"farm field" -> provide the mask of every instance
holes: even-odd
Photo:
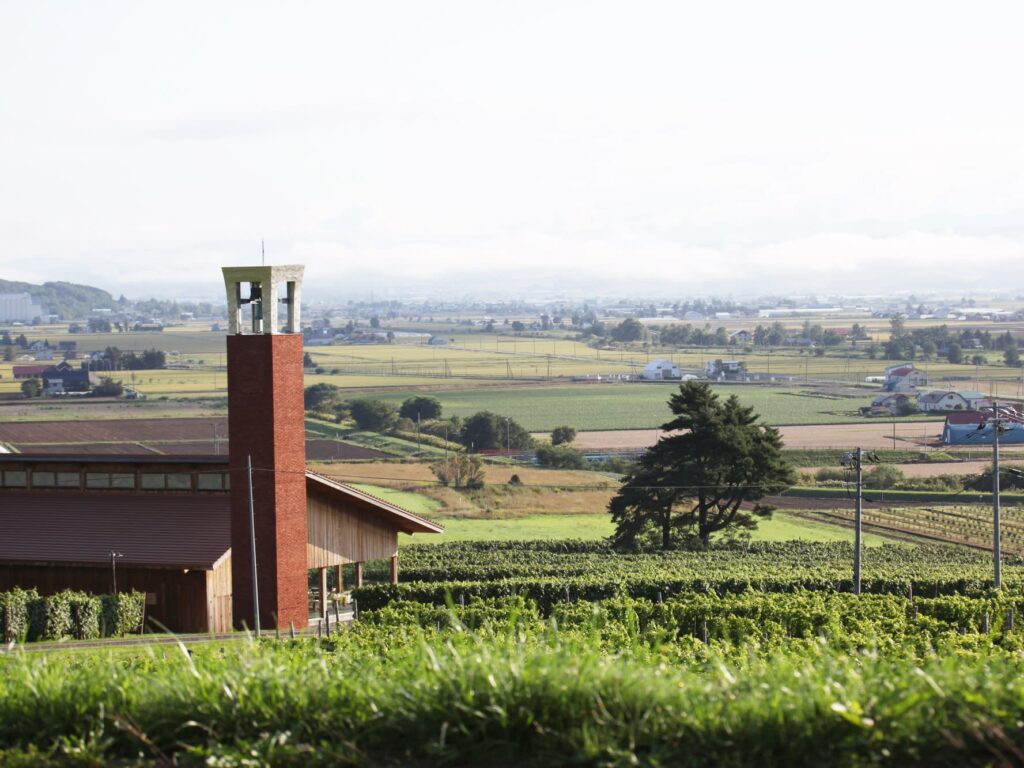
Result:
[[[333,475],[337,479],[366,489],[371,493],[432,518],[458,519],[515,520],[553,515],[560,517],[588,516],[605,509],[614,493],[614,486],[607,483],[580,485],[578,478],[575,484],[549,486],[500,484],[492,478],[484,489],[456,491],[433,482],[401,480],[397,476],[376,478],[374,483],[366,483],[363,474],[357,470],[353,476],[346,477],[344,472]],[[331,465],[326,472],[334,470],[338,465]]]
[[[992,506],[970,504],[921,506],[908,505],[892,506],[881,503],[867,503],[863,510],[863,522],[866,528],[881,531],[901,532],[984,550],[991,551],[993,534]],[[1008,554],[1024,555],[1024,511],[1019,506],[1007,505],[1003,507],[1001,527],[1003,551]],[[818,510],[796,513],[805,519],[837,522],[844,525],[852,525],[853,512],[847,505],[830,508],[826,501],[817,503]]]
[[[324,374],[310,374],[308,383],[330,382],[346,388],[373,389],[468,386],[485,381],[541,381],[567,377],[611,377],[638,372],[652,359],[668,359],[688,370],[701,371],[707,361],[720,358],[743,360],[750,371],[784,378],[794,386],[817,381],[858,385],[870,376],[880,375],[888,361],[869,359],[862,350],[830,349],[821,357],[789,348],[748,352],[742,347],[665,349],[598,349],[576,341],[557,337],[554,333],[518,336],[444,331],[436,325],[430,326],[452,342],[449,346],[428,346],[423,341],[388,344],[315,346],[307,350]],[[224,391],[224,333],[209,331],[209,324],[197,322],[156,332],[67,335],[66,325],[19,328],[30,341],[46,339],[52,343],[69,338],[77,342],[79,351],[101,350],[108,346],[137,351],[156,347],[168,353],[168,363],[181,369],[136,373],[138,391],[154,396],[214,394]],[[1003,397],[1024,398],[1024,388],[1019,373],[1002,365],[957,365],[936,361],[922,361],[918,365],[928,372],[933,387],[970,388]],[[0,363],[0,392],[17,392],[17,384],[10,376],[11,363]],[[995,364],[999,354],[987,353]],[[27,354],[17,362],[31,362]],[[744,321],[729,324],[745,328]]]
[[[400,545],[416,544],[430,545],[453,541],[497,540],[504,541],[554,540],[565,539],[597,540],[607,538],[614,530],[607,512],[590,514],[563,515],[549,514],[509,519],[435,518],[445,525],[445,533],[435,536],[400,536]],[[808,519],[797,515],[777,511],[770,520],[761,521],[752,535],[752,541],[781,541],[798,540],[814,542],[853,541],[852,528]],[[880,536],[868,533],[863,536],[865,546],[878,546],[888,541]]]
[[[450,489],[436,488],[427,466],[422,464],[374,464],[317,465],[311,468],[417,513],[443,523],[446,532],[438,536],[400,537],[402,544],[478,540],[604,539],[614,531],[606,507],[612,491],[594,492],[573,490],[574,486],[592,487],[596,473],[521,469],[524,483],[550,486],[539,496],[524,489],[497,489],[499,499],[509,492],[526,495],[525,503],[482,508],[481,497],[488,497],[487,493],[456,493]],[[778,541],[797,540],[818,542],[853,541],[852,525],[826,514],[817,519],[806,514],[777,511],[770,519],[761,521],[751,535],[752,541]],[[887,541],[881,536],[865,533],[865,546],[875,546]],[[374,475],[373,470],[378,470],[377,481],[392,485],[367,484],[365,479]],[[775,502],[784,509],[792,500],[781,498]],[[562,491],[549,490],[556,481]],[[477,502],[478,506],[469,507],[469,500]],[[829,502],[823,501],[821,507],[830,507]],[[495,477],[491,482],[506,482]]]
[[[864,351],[844,348],[827,349],[822,357],[791,348],[746,351],[745,347],[639,348],[595,348],[580,342],[556,338],[553,333],[517,336],[457,332],[438,334],[451,340],[450,346],[433,347],[420,343],[399,343],[388,345],[350,345],[318,347],[310,349],[315,361],[326,368],[341,367],[346,374],[371,373],[382,376],[403,376],[421,373],[444,376],[447,362],[448,375],[505,377],[528,378],[637,372],[653,359],[667,359],[685,369],[693,371],[702,370],[706,362],[719,358],[744,360],[749,371],[797,379],[863,383],[868,376],[879,375],[890,362],[870,359]],[[1013,385],[1016,394],[1021,397],[1019,372],[998,364],[976,366],[922,360],[919,364],[937,386],[948,381],[962,387],[983,388],[989,380],[999,380]],[[995,363],[1000,362],[998,353],[990,352],[986,355]],[[743,322],[725,323],[745,328]]]
[[[556,587],[560,579],[579,600],[604,599],[628,593],[631,597],[699,593],[711,595],[805,591],[826,593],[847,592],[851,587],[852,547],[849,541],[815,542],[799,541],[722,544],[703,550],[654,551],[641,553],[617,553],[604,542],[539,541],[455,542],[409,546],[402,552],[404,582],[375,584],[356,591],[362,608],[376,608],[398,599],[434,604],[446,589],[481,598],[516,595],[552,603],[565,601],[564,590]],[[871,558],[865,558],[863,578],[864,594],[908,594],[908,589],[921,596],[958,595],[993,598],[991,560],[986,554],[951,546],[888,544],[872,548]],[[1007,598],[1020,599],[1019,587],[1024,584],[1024,560],[1008,556],[1002,573]]]
[[[489,410],[513,418],[532,432],[548,431],[561,424],[568,424],[582,431],[608,430],[653,429],[666,421],[669,415],[667,400],[677,387],[670,384],[576,384],[521,387],[505,390],[495,388],[438,392],[434,395],[441,401],[445,415],[467,416],[481,410]],[[734,394],[761,415],[764,422],[775,425],[792,424],[864,423],[856,409],[870,402],[873,390],[866,390],[858,397],[841,396],[800,388],[747,385],[714,385],[715,392],[724,397]],[[379,399],[399,403],[412,393],[383,394]]]
[[[849,449],[858,446],[867,449],[890,449],[894,446],[892,422],[865,422],[858,424],[815,424],[780,426],[786,449],[814,449],[837,448]],[[582,431],[577,434],[575,446],[588,451],[615,450],[637,450],[646,448],[654,443],[659,434],[655,429],[635,429],[631,430],[606,430]],[[942,422],[929,421],[897,422],[895,444],[899,450],[924,448],[934,443],[941,433]]]
[[[428,463],[416,462],[378,462],[374,463],[309,463],[309,469],[344,482],[369,482],[400,488],[411,486],[431,487],[439,484]],[[484,467],[486,482],[492,484],[508,484],[513,475],[517,475],[525,487],[591,487],[596,486],[615,487],[616,481],[607,475],[584,471],[547,469],[527,466],[488,464]]]
[[[73,401],[56,399],[34,400],[13,400],[0,402],[0,422],[33,421],[86,421],[116,419],[134,419],[224,417],[226,412],[226,400],[196,399],[183,398],[163,400],[79,400]]]

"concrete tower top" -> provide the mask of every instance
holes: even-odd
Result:
[[[228,308],[229,334],[269,334],[301,332],[300,315],[301,284],[304,270],[304,265],[275,265],[269,266],[222,267],[227,294]],[[278,319],[278,304],[287,305],[286,323],[281,328]],[[247,329],[243,323],[243,307],[251,305],[251,322]],[[243,285],[247,285],[247,293],[243,296]]]

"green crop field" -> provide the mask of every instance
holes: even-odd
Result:
[[[434,395],[441,401],[445,415],[468,416],[480,410],[489,410],[513,418],[530,431],[546,431],[566,423],[580,430],[644,429],[657,427],[669,419],[667,400],[677,385],[663,384],[578,384],[574,385],[474,389],[438,392]],[[865,422],[856,409],[870,402],[871,392],[866,390],[863,397],[824,396],[813,389],[748,385],[715,385],[715,391],[724,397],[735,393],[745,405],[752,406],[766,424],[781,425]],[[379,398],[399,404],[410,392],[381,394]]]

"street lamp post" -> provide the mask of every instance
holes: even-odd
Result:
[[[118,594],[116,570],[116,560],[125,556],[123,554],[112,549],[109,553],[111,563],[112,575],[112,591],[115,596]]]

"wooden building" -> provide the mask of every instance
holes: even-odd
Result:
[[[233,481],[244,483],[246,478],[232,478],[226,457],[108,456],[0,454],[0,592],[14,587],[35,588],[43,595],[69,589],[105,594],[117,589],[145,591],[149,626],[189,632],[228,631],[233,626],[230,489]],[[397,533],[440,532],[440,526],[384,500],[319,475],[307,472],[307,558],[303,569],[319,569],[323,585],[327,568],[355,562],[358,580],[364,561],[390,558],[392,578],[398,580]]]
[[[129,424],[118,444],[118,453],[99,455],[0,454],[0,591],[16,586],[36,588],[46,595],[68,588],[101,593],[118,588],[145,591],[149,621],[177,631],[224,631],[242,626],[276,628],[309,624],[309,569],[319,570],[319,613],[326,613],[326,569],[355,562],[357,584],[366,559],[390,558],[392,581],[398,578],[398,533],[440,532],[442,527],[386,501],[306,470],[301,323],[302,265],[223,267],[229,311],[228,360],[228,456],[140,455],[132,449],[138,425]],[[167,450],[161,446],[134,446],[139,450]],[[209,425],[219,451],[219,430]]]

